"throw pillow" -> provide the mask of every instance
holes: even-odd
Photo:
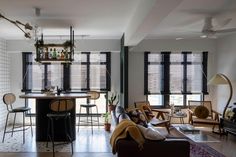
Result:
[[[208,117],[209,115],[209,111],[206,107],[201,105],[202,106],[197,106],[194,111],[195,116],[198,118],[204,119]]]
[[[150,127],[148,128],[146,128],[140,125],[137,125],[137,126],[141,132],[145,139],[152,140],[165,140],[165,136],[164,136],[158,131]]]
[[[146,118],[148,122],[154,117],[156,116],[153,114],[149,104],[149,102],[144,101],[142,102],[135,102],[135,107],[141,109],[143,113],[144,113]]]
[[[154,117],[154,113],[153,115],[151,108],[147,105],[144,105],[140,106],[142,111],[145,113],[145,116],[148,121],[149,121]]]
[[[137,124],[139,124],[145,127],[147,127],[147,121],[144,115],[144,113],[139,109],[135,108],[133,109],[128,109],[127,112],[129,113],[127,113],[132,121],[136,123]]]

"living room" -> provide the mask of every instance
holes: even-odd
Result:
[[[18,97],[26,92],[21,92],[28,72],[23,72],[23,65],[22,52],[29,52],[36,53],[35,42],[36,37],[41,38],[42,32],[45,42],[64,42],[70,36],[69,27],[73,25],[75,45],[74,51],[76,55],[82,52],[98,53],[103,52],[110,52],[110,73],[106,75],[110,83],[110,89],[106,91],[102,90],[101,100],[104,104],[99,109],[99,113],[105,113],[108,105],[104,96],[107,91],[119,93],[120,99],[119,105],[125,108],[132,106],[136,102],[149,100],[151,107],[163,110],[170,111],[170,103],[174,103],[177,108],[180,108],[187,113],[188,101],[188,96],[196,96],[197,100],[204,100],[211,101],[213,109],[222,115],[231,94],[228,86],[215,86],[206,83],[216,74],[220,73],[224,74],[231,81],[233,92],[236,86],[235,82],[236,78],[233,68],[236,63],[235,46],[236,37],[235,30],[236,26],[235,11],[236,3],[232,0],[202,0],[198,1],[190,0],[154,0],[146,1],[142,0],[116,1],[101,0],[99,3],[91,0],[85,2],[81,0],[76,2],[61,0],[57,3],[52,1],[42,2],[24,0],[20,2],[0,1],[0,13],[2,18],[0,18],[0,39],[1,87],[1,97],[6,93],[11,92],[16,95],[16,107],[26,103],[24,99]],[[207,86],[206,93],[200,92],[189,94],[173,94],[173,97],[166,98],[160,90],[149,93],[147,85],[150,87],[145,77],[145,52],[156,53],[161,53],[182,54],[182,52],[190,52],[193,54],[202,54],[202,52],[207,52],[207,73],[201,69],[201,73],[195,73],[192,78],[201,75]],[[24,37],[25,32],[21,31],[16,24],[11,22],[5,18],[23,23],[29,23],[34,27],[31,32],[32,38],[30,39]],[[4,102],[2,102],[0,114],[1,116],[0,127],[3,134],[7,112]],[[235,137],[229,133],[229,143],[226,142],[222,145],[232,143],[235,145]],[[232,98],[229,103],[230,107],[235,101],[235,95],[232,91]],[[233,149],[229,154],[222,153],[226,156],[230,156],[234,155]],[[205,32],[204,26],[210,27],[210,31]],[[179,123],[179,120],[173,118],[172,123]],[[185,117],[183,122],[188,124],[188,117]],[[35,111],[35,106],[30,106],[34,113]],[[42,65],[35,62],[36,67]],[[0,153],[1,157],[7,154]],[[111,153],[110,147],[106,149]],[[121,56],[121,50],[123,53],[123,59]],[[79,113],[79,106],[76,108]],[[152,96],[157,96],[152,100]],[[32,121],[35,123],[34,116]],[[221,32],[217,30],[226,30]],[[154,101],[158,99],[158,103]],[[36,29],[38,34],[35,34]]]

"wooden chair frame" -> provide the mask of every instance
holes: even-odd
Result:
[[[218,112],[212,109],[212,106],[211,101],[201,101],[189,100],[188,103],[189,122],[189,123],[193,125],[196,124],[202,124],[213,125],[212,129],[213,133],[216,125],[217,126],[219,127],[220,134],[221,132],[220,124],[219,120],[219,116],[222,115]],[[195,117],[194,112],[194,108],[197,106],[201,105],[205,106],[205,104],[209,104],[209,106],[207,107],[209,111],[209,115],[206,119],[202,119]],[[196,105],[197,104],[199,105]]]

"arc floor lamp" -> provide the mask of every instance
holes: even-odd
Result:
[[[228,84],[229,86],[230,94],[227,102],[225,107],[223,111],[223,118],[225,118],[225,114],[226,110],[227,109],[232,98],[233,92],[233,90],[231,82],[227,76],[223,74],[219,73],[215,75],[214,75],[210,81],[207,83],[210,85],[223,85]]]

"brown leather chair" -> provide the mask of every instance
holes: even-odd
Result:
[[[188,100],[188,105],[189,119],[189,123],[193,125],[198,124],[202,124],[213,125],[212,130],[214,132],[215,125],[219,127],[219,131],[221,132],[219,118],[220,113],[217,112],[212,109],[212,106],[211,101],[200,101],[190,100],[189,102]],[[209,115],[205,118],[198,118],[195,114],[195,110],[197,106],[199,106],[201,105],[207,108],[209,112]]]
[[[135,107],[141,109],[145,114],[146,118],[150,124],[152,124],[154,126],[162,126],[166,127],[166,128],[169,134],[170,130],[169,129],[170,125],[170,121],[165,119],[165,116],[163,115],[170,112],[164,111],[163,111],[156,109],[151,109],[150,103],[147,101],[142,101],[138,102],[135,102]],[[161,118],[163,119],[160,119]]]

